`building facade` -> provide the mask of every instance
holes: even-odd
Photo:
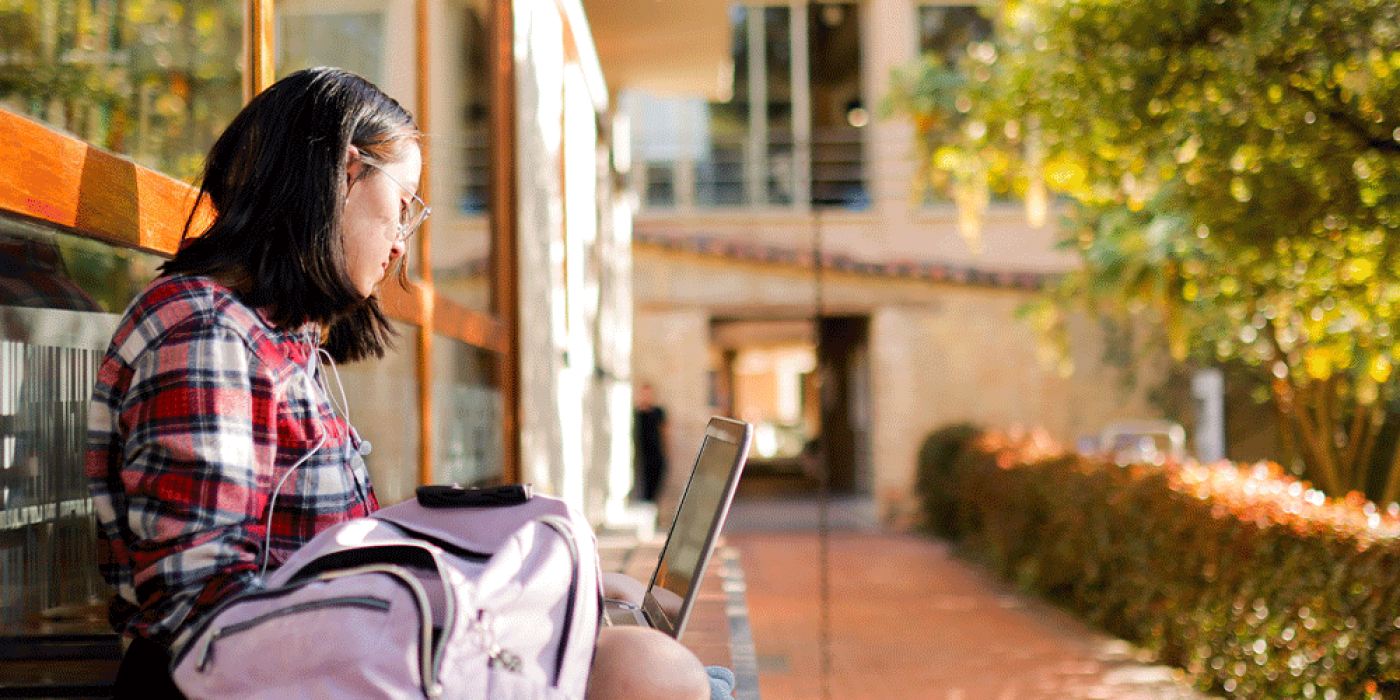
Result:
[[[1036,299],[1047,280],[1077,263],[1056,245],[1060,235],[1051,205],[1037,198],[964,203],[916,181],[912,124],[883,106],[892,73],[927,52],[951,58],[981,49],[993,26],[976,4],[958,0],[865,0],[861,2],[738,3],[730,7],[730,79],[709,96],[651,89],[622,91],[617,109],[630,126],[633,161],[629,177],[638,202],[634,251],[635,295],[634,377],[651,382],[679,426],[697,425],[708,412],[729,412],[758,424],[753,472],[800,472],[803,446],[819,446],[834,491],[866,497],[891,518],[907,513],[919,446],[932,429],[965,421],[993,428],[1042,428],[1070,444],[1120,419],[1160,417],[1154,397],[1167,379],[1168,362],[1155,355],[1114,362],[1124,348],[1087,318],[1073,325],[1070,375],[1063,360],[1049,357],[1019,310]],[[682,452],[693,436],[677,429],[672,450]]]

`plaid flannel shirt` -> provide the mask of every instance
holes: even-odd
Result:
[[[269,499],[289,469],[306,456],[278,491],[271,519],[270,567],[278,564],[318,532],[335,523],[371,513],[377,506],[352,428],[333,411],[318,377],[316,325],[287,332],[274,327],[257,311],[242,304],[229,289],[203,277],[175,276],[157,279],[128,307],[99,368],[89,417],[86,468],[99,527],[99,565],[105,578],[133,609],[113,615],[116,628],[167,645],[228,595],[261,584],[258,571],[267,533]]]

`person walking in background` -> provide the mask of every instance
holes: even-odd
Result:
[[[641,500],[651,503],[656,502],[667,471],[667,463],[665,451],[666,437],[666,418],[664,409],[656,404],[653,389],[649,383],[644,383],[639,387],[635,411],[635,440],[636,452],[635,461]]]

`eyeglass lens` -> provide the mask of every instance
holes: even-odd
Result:
[[[431,209],[416,193],[405,186],[381,167],[372,163],[368,164],[377,170],[400,188],[410,195],[410,199],[401,205],[400,220],[396,240],[401,241],[405,240],[413,234],[430,213]]]

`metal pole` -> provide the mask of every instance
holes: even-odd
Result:
[[[823,426],[819,434],[816,453],[818,481],[819,615],[819,675],[822,700],[830,700],[831,655],[830,634],[831,626],[830,611],[831,603],[830,580],[830,516],[829,512],[830,472],[827,457],[827,432]],[[817,349],[817,367],[816,390],[820,416],[825,416],[827,393],[826,381],[827,373],[823,363],[823,334],[824,296],[821,218],[820,207],[812,207],[813,234],[814,308],[813,323]]]

